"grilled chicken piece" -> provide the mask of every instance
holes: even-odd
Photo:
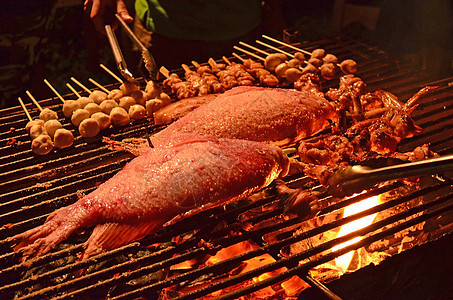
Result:
[[[337,115],[334,106],[324,98],[313,93],[271,88],[249,87],[236,87],[219,96],[215,99],[191,112],[152,137],[151,141],[155,147],[171,144],[180,133],[193,133],[205,136],[252,140],[262,142],[271,142],[277,145],[284,145],[318,133],[329,126],[329,120],[336,121]]]
[[[275,179],[287,174],[289,167],[288,157],[278,147],[250,141],[223,139],[213,139],[190,135],[180,137],[180,143],[171,147],[151,149],[144,154],[135,158],[111,179],[99,186],[96,190],[69,206],[60,209],[51,214],[43,225],[13,237],[18,243],[14,250],[23,252],[23,258],[43,255],[79,228],[96,225],[95,229],[85,245],[85,250],[82,259],[109,249],[113,249],[143,237],[162,228],[165,223],[176,217],[186,216],[196,211],[223,204],[238,199],[243,198],[268,185]]]

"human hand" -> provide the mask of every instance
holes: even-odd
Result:
[[[105,25],[109,24],[113,26],[114,30],[116,28],[117,24],[114,17],[115,12],[127,23],[133,22],[133,17],[131,17],[126,7],[124,0],[85,0],[84,7],[85,12],[89,14],[92,21],[97,31],[101,33],[105,34]]]

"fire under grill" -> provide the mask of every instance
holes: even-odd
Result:
[[[35,299],[49,298],[124,299],[190,299],[208,297],[217,299],[246,298],[276,299],[296,297],[309,286],[334,300],[337,296],[322,284],[341,277],[332,260],[355,249],[355,257],[349,266],[365,261],[375,263],[376,256],[385,257],[397,254],[418,245],[433,243],[442,236],[449,235],[453,227],[453,190],[449,176],[423,177],[416,186],[408,186],[395,182],[340,201],[333,201],[327,194],[321,201],[332,203],[321,211],[318,217],[307,221],[285,215],[272,185],[249,199],[205,211],[168,227],[156,234],[114,250],[80,261],[77,256],[93,228],[76,232],[43,257],[20,263],[20,254],[14,252],[7,238],[43,223],[48,215],[55,210],[75,202],[81,195],[89,193],[120,170],[133,156],[125,152],[108,150],[100,137],[85,139],[77,135],[73,147],[56,151],[44,156],[36,156],[32,154],[28,135],[24,128],[27,120],[20,106],[0,111],[0,294],[2,298]],[[399,151],[409,151],[420,145],[429,144],[431,149],[441,155],[453,154],[453,77],[429,83],[423,72],[400,66],[387,54],[359,42],[343,38],[339,38],[306,43],[300,46],[309,51],[320,47],[342,59],[351,58],[357,61],[359,68],[358,76],[366,83],[370,91],[385,89],[405,100],[425,85],[438,85],[439,88],[425,97],[412,116],[423,129],[421,133],[399,144]],[[136,121],[127,127],[108,129],[103,135],[116,140],[139,137],[156,132],[162,128],[145,121]],[[342,225],[372,214],[377,214],[374,222],[357,231],[341,236],[337,234]],[[377,205],[350,216],[343,216],[343,208],[373,196],[381,195]],[[288,186],[323,191],[317,182],[305,176],[295,175],[284,178]],[[61,112],[59,99],[53,98],[40,101],[41,106]],[[364,238],[353,244],[332,252],[332,247],[359,236]],[[323,83],[324,90],[338,86],[338,79]],[[29,103],[27,107],[34,117],[40,112]],[[61,117],[63,127],[75,131],[70,123]],[[65,95],[64,99],[72,99],[75,95]],[[106,85],[110,89],[117,85]]]

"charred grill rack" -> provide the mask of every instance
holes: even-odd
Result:
[[[43,223],[48,215],[56,209],[75,202],[81,194],[87,194],[122,168],[133,157],[128,153],[108,150],[100,137],[85,139],[76,136],[74,147],[55,151],[45,156],[34,156],[31,151],[29,138],[24,128],[27,121],[19,106],[0,111],[0,294],[2,298],[35,299],[49,298],[64,299],[70,298],[157,299],[164,290],[167,298],[192,299],[215,293],[217,299],[229,299],[239,297],[279,283],[297,275],[331,299],[337,297],[307,274],[309,270],[353,249],[364,247],[413,225],[453,214],[453,190],[449,179],[433,181],[405,191],[383,203],[358,215],[338,219],[300,233],[295,230],[304,222],[296,217],[286,218],[271,187],[267,189],[266,196],[254,201],[245,200],[206,211],[168,227],[157,234],[80,262],[77,257],[92,229],[76,232],[49,253],[39,258],[21,263],[19,254],[14,252],[7,238]],[[453,77],[432,83],[419,71],[401,67],[389,56],[379,50],[349,39],[340,38],[303,44],[303,49],[310,50],[321,47],[343,59],[354,58],[360,66],[359,75],[371,90],[384,89],[395,94],[402,99],[407,99],[427,83],[441,87],[425,98],[413,116],[417,124],[424,128],[422,133],[400,144],[400,151],[407,151],[428,142],[432,149],[442,155],[453,153]],[[288,249],[293,245],[363,216],[401,205],[418,198],[430,199],[407,210],[396,213],[353,234],[366,236],[362,241],[335,252],[328,252],[330,248],[346,240],[351,235],[333,239],[301,252],[288,254]],[[174,266],[184,262],[203,264],[204,260],[218,251],[243,241],[249,241],[255,245],[255,249],[213,264],[200,267],[179,268]],[[126,127],[111,129],[103,134],[118,140],[150,134],[161,129],[142,120]],[[401,184],[395,183],[331,205],[321,212],[326,215],[369,196],[400,190]],[[275,261],[245,273],[235,273],[244,261],[268,253]],[[290,186],[319,189],[316,182],[305,177],[295,176],[285,179]],[[55,109],[62,116],[58,100],[53,98],[40,101],[41,106]],[[254,282],[254,277],[283,268],[283,272],[275,273],[260,281]],[[338,81],[324,82],[324,89],[338,86]],[[38,115],[37,109],[31,105],[26,105],[34,117]],[[69,122],[61,118],[65,128],[75,131]],[[449,233],[453,224],[445,224],[445,233]],[[14,141],[21,142],[15,145],[6,145]],[[67,100],[75,95],[65,95]]]

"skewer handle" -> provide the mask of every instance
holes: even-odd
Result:
[[[229,65],[231,65],[231,61],[227,58],[228,57],[222,56],[222,58],[225,62],[226,63]]]
[[[239,44],[244,46],[248,47],[253,50],[261,53],[265,55],[267,55],[271,54],[263,50],[248,44],[244,42],[240,41]]]
[[[284,54],[288,56],[289,57],[295,58],[294,57],[294,55],[290,53],[278,48],[271,45],[265,43],[258,40],[256,40],[256,44],[257,43],[264,46],[279,52]]]
[[[114,73],[104,65],[102,64],[100,64],[100,67],[103,69],[110,75],[119,82],[122,83],[123,83],[123,80]]]
[[[236,53],[233,52],[232,55],[238,59],[242,62],[243,62],[246,60],[240,56]]]
[[[37,106],[40,111],[44,110],[43,109],[37,101],[27,89],[26,93],[31,99],[36,106]]]
[[[167,78],[169,77],[170,73],[168,69],[163,66],[161,66],[159,70],[159,72],[165,76]]]
[[[85,86],[83,84],[73,77],[69,78],[83,89],[90,94],[93,92]]]
[[[248,55],[256,58],[260,60],[265,61],[265,58],[261,57],[262,56],[257,55],[254,53],[241,48],[236,46],[233,47],[233,48],[244,53]]]
[[[270,37],[266,35],[262,35],[262,37],[272,41],[276,43],[278,43],[292,49],[303,53],[309,55],[311,55],[311,52],[301,49],[291,45],[278,40]]]
[[[79,93],[68,83],[66,83],[66,86],[79,98],[81,97]]]
[[[58,92],[50,83],[47,79],[44,79],[44,81],[46,84],[56,95],[64,104],[65,102],[64,98],[58,93]]]
[[[107,93],[111,92],[106,88],[91,78],[88,79],[88,80],[99,88],[103,91]]]
[[[31,120],[32,122],[32,117],[30,115],[23,102],[21,98],[19,97],[18,96],[18,100],[24,111],[26,115],[30,122]]]

